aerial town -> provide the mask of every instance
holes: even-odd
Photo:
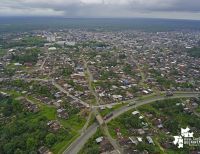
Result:
[[[200,32],[186,31],[148,32],[136,30],[110,31],[97,30],[93,31],[85,29],[63,29],[56,30],[37,30],[29,32],[4,33],[0,41],[0,154],[24,154],[29,153],[52,154],[116,154],[120,153],[129,154],[173,154],[177,153],[184,154],[199,154],[200,150],[198,146],[191,147],[185,144],[183,149],[173,143],[173,136],[181,135],[181,128],[189,127],[197,139],[200,132],[200,38]]]

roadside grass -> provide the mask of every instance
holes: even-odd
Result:
[[[8,90],[10,91],[2,91],[11,95],[12,95],[13,98],[16,98],[22,96],[22,94],[13,90]]]
[[[111,112],[120,108],[126,104],[124,103],[120,103],[122,104],[118,104],[114,106],[111,108],[107,108],[107,107],[103,110],[100,111],[101,116],[103,117],[110,113]]]
[[[157,94],[159,93],[151,93],[153,94],[146,95],[139,97],[139,100],[142,100],[154,98],[156,96],[164,96],[164,93],[162,91],[161,93]]]
[[[60,119],[59,117],[59,120],[64,127],[67,128],[68,128],[78,131],[83,127],[86,121],[86,120],[85,118],[80,116],[81,115],[75,114],[77,115],[72,115],[69,119],[65,120],[66,119]]]
[[[146,113],[144,112],[149,112],[156,115],[160,115],[160,112],[154,108],[153,108],[151,104],[153,104],[151,103],[149,104],[148,104],[141,106],[138,108],[140,111]]]
[[[103,134],[100,128],[98,128],[96,132],[87,142],[79,152],[78,154],[96,154],[100,153],[99,148],[99,144],[96,143],[95,139],[99,137],[103,136]]]
[[[56,154],[62,154],[68,147],[79,135],[77,132],[72,131],[70,134],[70,136],[68,136],[65,140],[61,142],[56,144],[52,147],[52,151]]]
[[[55,120],[56,118],[56,109],[53,107],[43,106],[39,109],[41,109],[41,114],[45,116],[50,120]]]
[[[109,131],[111,136],[112,136],[112,138],[116,139],[117,137],[116,129],[120,128],[118,129],[120,129],[120,134],[121,132],[122,136],[128,136],[129,134],[129,133],[125,126],[120,122],[122,118],[126,117],[127,116],[131,115],[132,112],[136,110],[134,109],[131,110],[121,115],[115,119],[112,120],[107,124],[108,128]]]
[[[123,126],[125,125],[122,125],[119,121],[115,120],[113,120],[107,124],[109,132],[112,137],[112,138],[116,139],[117,137],[116,129],[120,128],[118,129],[120,129],[120,134],[121,132],[122,136],[128,136],[129,132],[128,134],[128,130]]]
[[[88,127],[87,128],[93,124],[96,120],[94,113],[93,113],[90,118],[90,120],[88,124]]]
[[[200,113],[200,107],[195,110],[199,113]]]

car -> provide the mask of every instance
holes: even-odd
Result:
[[[107,115],[102,119],[106,120],[113,116],[113,113],[111,113]]]
[[[168,97],[171,96],[173,96],[173,92],[171,91],[167,91],[165,95]]]
[[[133,103],[129,103],[128,106],[132,106],[137,104],[135,102]]]

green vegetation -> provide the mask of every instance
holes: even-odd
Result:
[[[12,81],[7,81],[1,84],[7,86],[8,86],[8,85],[12,87],[12,90],[17,89],[17,90],[26,91],[31,91],[31,93],[36,94],[40,96],[48,97],[49,98],[53,98],[51,99],[55,98],[54,93],[56,92],[56,88],[54,87],[50,87],[47,85],[40,83],[35,82],[33,81],[29,83],[27,82],[22,81],[24,80],[10,80]]]
[[[72,80],[67,80],[67,83],[72,86],[73,86],[75,90],[80,91],[84,91],[84,88],[80,85],[76,83]]]
[[[105,80],[106,81],[99,81],[95,83],[94,84],[95,88],[97,86],[99,86],[105,89],[110,89],[114,83],[114,85],[117,85],[117,82],[113,81],[113,82]]]
[[[199,131],[200,129],[200,122],[199,117],[193,114],[188,113],[184,111],[184,106],[181,104],[185,102],[185,100],[179,99],[172,99],[174,100],[169,100],[157,101],[151,104],[146,105],[139,107],[139,110],[144,114],[152,114],[152,117],[155,117],[153,118],[147,118],[149,123],[150,124],[152,128],[156,129],[157,125],[153,124],[153,119],[157,118],[158,119],[162,119],[162,122],[165,129],[165,131],[169,131],[171,135],[166,135],[166,132],[165,132],[161,130],[157,130],[159,131],[157,135],[155,137],[158,143],[158,144],[163,145],[164,143],[173,141],[173,136],[181,133],[180,132],[181,128],[186,128],[187,126],[190,128],[194,128]],[[184,149],[177,149],[176,147],[172,146],[169,148],[165,149],[165,153],[171,154],[176,153],[181,153],[183,154],[190,153],[190,150],[194,150],[196,148],[192,147],[184,146]]]
[[[164,78],[166,77],[157,76],[156,78],[158,83],[164,87],[168,89],[173,85],[176,84],[171,80]]]
[[[50,89],[48,86],[39,84],[37,83],[33,83],[32,86],[32,92],[36,94],[51,98],[55,98],[52,91],[56,91],[56,89],[52,88]]]
[[[190,56],[200,58],[200,47],[195,47],[191,49],[190,49],[187,51]]]
[[[86,121],[87,120],[83,117],[80,117],[82,116],[75,114],[77,115],[73,115],[68,119],[66,120],[60,119],[61,124],[65,127],[68,128],[70,128],[76,131],[81,129],[84,125]]]
[[[74,71],[72,67],[68,65],[66,68],[60,68],[59,71],[60,69],[60,74],[66,76],[64,77],[69,77],[73,72]]]
[[[116,78],[117,76],[117,74],[112,71],[103,71],[99,74],[101,75],[100,79],[103,80],[107,80],[109,78]]]
[[[135,76],[135,74],[131,65],[129,64],[125,64],[124,68],[123,69],[123,70],[126,75]]]
[[[14,75],[16,71],[16,70],[17,69],[13,68],[6,67],[4,70],[4,74],[10,77]]]
[[[3,44],[3,48],[8,48],[19,47],[36,46],[42,47],[46,42],[43,38],[39,37],[35,37],[29,36],[31,37],[24,37],[24,38],[20,40],[14,41],[8,43],[4,42]]]
[[[129,136],[129,134],[128,130],[132,128],[136,128],[134,129],[140,128],[142,127],[141,122],[142,124],[142,119],[141,121],[138,117],[131,114],[134,111],[129,111],[127,112],[115,119],[108,123],[108,128],[110,133],[112,137],[116,138],[116,129],[120,129],[120,133],[121,132],[123,136]]]
[[[143,117],[142,121],[137,115],[133,115],[130,113],[134,110],[131,110],[108,123],[109,132],[114,138],[118,138],[117,137],[116,129],[119,129],[120,133],[125,137],[136,136],[137,132],[132,130],[144,128],[144,124],[143,126],[141,122],[148,123],[148,127],[151,133],[153,130],[157,133],[153,133],[152,137],[155,145],[150,145],[145,139],[147,135],[142,135],[143,139],[143,142],[139,143],[135,148],[141,152],[146,150],[150,153],[165,153],[170,154],[179,153],[184,154],[188,153],[192,150],[199,149],[194,147],[184,146],[184,149],[178,149],[174,146],[170,144],[173,140],[173,136],[180,134],[181,128],[185,128],[188,126],[198,131],[200,130],[200,121],[199,117],[194,114],[189,113],[184,111],[184,105],[181,104],[187,101],[184,99],[170,99],[168,100],[156,101],[156,102],[139,107],[138,110]],[[156,119],[161,119],[164,129],[158,129],[157,125],[155,122]],[[171,132],[168,136],[166,132]],[[164,147],[168,144],[169,148]]]
[[[3,117],[1,118],[0,125],[0,134],[1,138],[0,147],[0,153],[11,154],[20,152],[21,153],[37,153],[38,148],[43,145],[49,147],[51,150],[51,147],[65,140],[70,140],[72,137],[70,133],[70,130],[64,128],[60,128],[60,130],[56,132],[51,132],[48,127],[47,124],[48,120],[49,120],[54,117],[47,116],[43,113],[47,113],[51,110],[48,111],[35,113],[26,112],[25,113],[24,108],[20,102],[15,100],[11,98],[1,98],[0,105],[0,111]]]
[[[157,117],[162,116],[166,116],[168,117],[164,123],[164,125],[168,130],[174,134],[178,133],[180,129],[188,126],[198,128],[196,129],[200,129],[200,119],[196,116],[192,114],[192,115],[185,112],[184,112],[183,108],[184,109],[182,105],[176,105],[177,103],[180,104],[182,103],[182,100],[178,99],[172,99],[174,100],[170,100],[158,101],[156,102],[151,105],[148,105],[138,108],[142,111],[148,113],[150,113]],[[189,119],[193,119],[192,121]]]
[[[157,82],[164,87],[168,89],[173,85],[174,86],[176,84],[175,81],[168,79],[164,77],[162,77],[160,72],[156,70],[151,70],[152,75],[155,77]]]
[[[93,41],[88,41],[90,42],[85,42],[81,44],[83,47],[93,47],[91,48],[98,47],[107,47],[108,45],[107,44],[103,42]]]
[[[6,54],[6,50],[0,48],[0,57],[5,55]]]
[[[126,54],[119,54],[119,59],[126,59],[127,58]]]
[[[5,99],[0,99],[0,112],[3,116],[0,121],[0,135],[3,136],[2,141],[0,144],[0,153],[11,154],[19,152],[22,153],[36,153],[40,146],[44,146],[48,147],[52,151],[55,153],[62,153],[71,142],[77,137],[79,133],[78,131],[85,125],[86,119],[79,114],[80,110],[74,108],[66,103],[64,107],[68,110],[69,114],[69,118],[67,120],[61,119],[57,119],[56,112],[56,108],[52,107],[53,106],[48,106],[39,102],[30,96],[29,99],[36,103],[40,110],[36,113],[25,112],[24,108],[20,102],[11,98]],[[56,132],[52,132],[47,125],[48,120],[58,120],[63,127]],[[14,83],[18,85],[23,84],[19,81]],[[18,93],[17,97],[21,96]]]
[[[103,110],[100,111],[100,113],[103,117],[115,110],[119,109],[121,107],[125,105],[122,103],[120,104],[118,104],[114,106],[111,108],[107,108]]]
[[[137,148],[140,152],[144,152],[142,151],[147,150],[148,152],[153,154],[154,153],[160,153],[159,149],[157,149],[159,148],[152,145],[145,143],[140,143],[136,146],[136,150]]]
[[[22,64],[26,63],[30,63],[34,64],[36,63],[38,59],[38,55],[40,52],[41,51],[37,48],[33,49],[26,50],[24,54],[17,54],[12,56],[12,61],[14,62],[18,62]]]

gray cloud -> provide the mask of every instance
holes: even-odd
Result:
[[[200,19],[200,0],[0,0],[0,15],[3,16],[55,16],[78,17],[147,17],[168,18],[183,18],[196,19]]]

